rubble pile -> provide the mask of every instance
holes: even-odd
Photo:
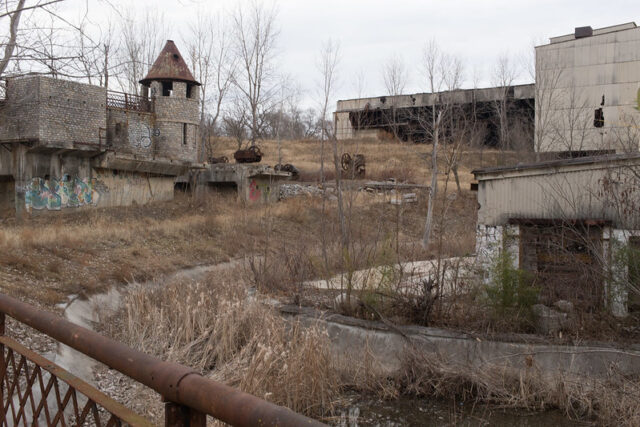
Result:
[[[279,195],[280,199],[285,199],[300,196],[310,196],[321,195],[323,191],[318,187],[314,185],[292,183],[280,184],[280,193]]]

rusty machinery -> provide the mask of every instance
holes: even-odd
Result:
[[[208,163],[212,164],[227,163],[229,162],[228,158],[226,156],[222,156],[220,157],[209,157],[208,159]]]
[[[280,171],[287,172],[291,173],[291,177],[294,181],[295,180],[299,179],[300,175],[299,171],[294,165],[290,164],[277,164],[273,167],[275,171]]]
[[[254,145],[244,149],[239,149],[234,153],[234,157],[237,163],[257,163],[261,161],[263,154],[259,147]]]
[[[365,156],[362,154],[356,154],[352,157],[349,153],[343,153],[341,160],[342,169],[346,177],[356,177],[361,178],[365,176],[366,169]]]

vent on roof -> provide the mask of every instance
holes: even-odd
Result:
[[[575,28],[575,32],[574,34],[576,39],[588,37],[591,37],[593,34],[593,30],[591,26],[586,26],[584,27],[577,27]]]

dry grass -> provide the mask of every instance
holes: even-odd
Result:
[[[357,360],[347,359],[340,353],[332,350],[328,334],[322,323],[303,324],[298,320],[285,320],[274,308],[247,294],[238,284],[237,271],[234,275],[220,275],[198,284],[174,283],[162,288],[132,290],[125,298],[126,308],[114,317],[120,320],[104,322],[116,337],[139,349],[192,366],[212,378],[307,415],[328,420],[335,419],[343,397],[352,392],[372,395],[380,399],[394,399],[402,395],[487,404],[501,408],[513,408],[540,411],[557,408],[571,418],[603,425],[637,425],[640,420],[640,383],[637,378],[626,378],[613,372],[607,379],[545,378],[533,366],[523,373],[496,367],[475,368],[449,363],[434,354],[411,350],[405,351],[402,368],[393,375],[381,368],[380,359],[366,347]],[[157,402],[148,403],[149,395],[142,393],[136,405],[158,406]]]
[[[316,326],[304,327],[295,321],[289,323],[273,310],[248,296],[242,287],[220,280],[220,275],[216,275],[216,281],[188,286],[184,283],[174,283],[162,288],[132,290],[125,298],[125,311],[106,321],[115,337],[143,351],[185,364],[228,384],[299,412],[318,417],[330,414],[339,395],[339,376],[332,366],[327,332]]]
[[[340,142],[340,152],[364,154],[366,158],[366,178],[379,180],[393,178],[403,181],[428,185],[430,169],[431,145],[372,140],[348,140]],[[282,141],[282,163],[291,163],[300,170],[302,181],[317,181],[319,177],[321,150],[321,142],[314,140],[296,140],[294,141]],[[523,160],[523,154],[508,153],[504,154],[492,149],[470,151],[463,153],[459,172],[462,188],[468,189],[473,177],[470,172],[474,169],[487,166],[494,166],[500,162],[515,163]],[[261,163],[272,165],[278,164],[278,141],[260,141],[259,145],[265,154]],[[215,145],[218,154],[232,159],[237,146],[236,140],[220,138]],[[326,142],[325,147],[325,173],[328,180],[333,178],[333,162],[330,143]],[[444,170],[444,156],[440,157],[440,171]],[[439,177],[441,184],[446,179],[442,173]]]
[[[524,372],[512,372],[502,367],[493,367],[471,368],[467,366],[451,365],[435,356],[422,354],[415,352],[407,352],[404,364],[404,368],[398,380],[401,388],[407,393],[418,396],[425,396],[485,403],[504,408],[515,408],[537,411],[552,409],[560,409],[568,418],[610,426],[640,426],[640,378],[629,378],[612,371],[606,379],[556,376],[556,378],[545,378],[533,367]]]

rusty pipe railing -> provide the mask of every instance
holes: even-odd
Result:
[[[237,426],[319,426],[324,424],[287,409],[202,376],[193,370],[177,363],[167,362],[133,349],[121,343],[70,322],[56,315],[36,308],[6,295],[0,294],[0,312],[5,314],[106,365],[126,375],[159,393],[167,403],[165,410],[168,425],[183,425],[180,421],[170,422],[168,418],[185,420],[184,425],[203,425],[204,413],[229,424]]]

